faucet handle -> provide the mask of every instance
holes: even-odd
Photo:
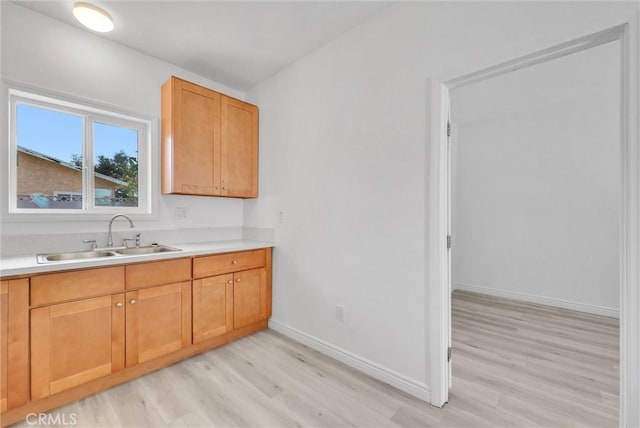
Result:
[[[137,239],[135,238],[124,238],[122,241],[123,246],[127,248],[129,248],[129,241],[137,241]]]
[[[84,241],[83,239],[83,243],[87,243],[90,244],[91,250],[93,250],[97,248],[97,244],[96,240],[89,240],[85,239]]]

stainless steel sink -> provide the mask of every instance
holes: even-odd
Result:
[[[150,246],[126,248],[107,248],[95,250],[74,252],[69,252],[42,254],[38,254],[36,257],[38,263],[44,263],[60,261],[82,260],[83,259],[111,257],[124,257],[128,256],[183,251],[180,249],[162,245],[150,245]]]
[[[38,263],[43,263],[55,261],[63,261],[85,259],[91,258],[95,258],[112,257],[118,255],[112,251],[101,250],[93,251],[67,252],[66,253],[38,254],[36,257]]]
[[[181,249],[166,246],[162,245],[150,245],[152,246],[137,247],[117,249],[113,251],[121,255],[131,255],[152,254],[157,253],[172,252],[181,251]]]

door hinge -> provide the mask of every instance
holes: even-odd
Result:
[[[450,137],[451,135],[451,124],[448,120],[447,125],[447,137]]]
[[[447,249],[451,249],[452,247],[452,239],[451,235],[447,235]]]
[[[448,347],[447,354],[447,361],[450,362],[452,357],[452,348],[450,347]]]

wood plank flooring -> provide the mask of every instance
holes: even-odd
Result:
[[[619,323],[617,319],[467,292],[455,291],[452,298],[453,352],[453,383],[450,405],[468,403],[468,407],[475,409],[480,402],[495,410],[493,414],[485,408],[476,409],[489,424],[500,426],[579,426],[618,427],[619,387]]]
[[[432,427],[582,426],[617,427],[618,397],[618,320],[464,292],[454,292],[453,299],[454,378],[449,403],[442,409],[435,408],[275,332],[267,330],[56,410],[51,415],[75,415],[79,427],[347,427]],[[29,427],[25,422],[16,426]]]

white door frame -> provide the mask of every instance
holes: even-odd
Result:
[[[447,239],[450,210],[448,199],[447,133],[446,126],[449,113],[449,90],[617,40],[621,41],[621,140],[622,176],[620,297],[620,427],[640,427],[640,103],[640,13],[628,22],[621,25],[481,70],[465,74],[460,77],[430,80],[430,138],[429,209],[430,219],[428,227],[429,275],[428,303],[429,319],[428,333],[431,405],[441,407],[448,401],[449,379],[449,365],[447,357],[449,342],[451,309],[450,304],[450,265],[447,247]]]

